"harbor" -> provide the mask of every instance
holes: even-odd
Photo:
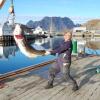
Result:
[[[24,1],[6,0],[1,0],[0,3],[1,16],[0,23],[0,100],[99,100],[100,98],[100,21],[97,17],[92,18],[90,13],[90,18],[88,18],[88,14],[85,10],[85,7],[79,3],[79,5],[77,1],[68,1],[64,0],[60,1],[56,1],[51,0],[47,2],[48,1],[37,1],[39,0],[33,2],[32,0],[23,2]],[[84,20],[83,23],[81,17],[75,17],[75,11],[78,6],[80,11],[79,15],[86,13],[87,17],[83,17]],[[89,12],[93,10],[95,3],[90,2],[88,1],[83,4],[89,6],[87,9],[91,8]],[[2,16],[6,11],[7,8],[9,12],[5,14],[6,17]],[[93,4],[93,8],[88,4]],[[55,53],[52,53],[57,50],[59,50]],[[84,10],[80,8],[83,6]],[[83,5],[82,1],[79,2]],[[96,8],[93,14],[97,9],[97,5]],[[71,17],[69,12],[72,13]],[[64,57],[60,57],[61,54]],[[74,86],[72,85],[74,81]],[[66,10],[71,9],[69,11]],[[73,6],[78,5],[75,7]],[[67,4],[67,8],[66,7]]]
[[[2,44],[0,50],[3,51],[1,55],[0,53],[0,66],[2,66],[0,70],[0,79],[4,84],[5,85],[4,87],[0,89],[0,100],[55,100],[59,99],[58,100],[64,99],[63,100],[89,100],[98,100],[100,96],[99,97],[100,87],[100,78],[99,80],[100,75],[98,71],[97,73],[97,68],[99,68],[100,64],[99,59],[100,61],[100,57],[96,54],[91,53],[93,54],[86,55],[86,53],[87,52],[83,51],[85,46],[86,49],[86,43],[85,45],[86,40],[84,39],[80,41],[81,40],[77,40],[73,37],[74,47],[75,45],[74,51],[77,54],[73,55],[72,53],[72,58],[71,73],[72,75],[76,80],[79,86],[79,90],[75,92],[72,89],[72,85],[70,80],[67,81],[69,82],[63,82],[61,78],[61,73],[59,73],[54,82],[54,88],[47,90],[44,88],[47,83],[48,79],[48,70],[55,62],[56,57],[51,55],[47,56],[42,56],[32,59],[30,59],[26,57],[22,54],[21,53],[15,42],[8,43]],[[55,48],[59,46],[62,40],[62,36],[58,36],[53,38],[37,39],[32,42],[33,41],[28,41],[28,43],[32,45],[32,47],[40,45],[48,49],[52,47],[53,48]],[[96,43],[97,47],[93,46],[94,47],[97,49],[98,45]],[[91,48],[89,44],[88,46]],[[81,56],[79,55],[82,54]],[[22,60],[17,60],[20,59]]]
[[[79,90],[75,92],[72,89],[72,85],[70,80],[67,81],[69,82],[63,82],[61,78],[61,73],[59,73],[54,82],[54,88],[47,90],[44,88],[47,83],[48,79],[48,71],[49,69],[55,61],[56,57],[51,55],[47,56],[42,56],[32,59],[30,59],[26,57],[22,54],[17,46],[14,42],[8,43],[4,45],[1,45],[0,51],[1,49],[2,53],[1,55],[0,53],[0,67],[1,65],[0,74],[0,79],[4,84],[5,85],[4,87],[0,89],[0,100],[55,100],[59,99],[58,100],[64,99],[63,100],[89,100],[98,100],[100,96],[99,97],[100,87],[100,81],[99,77],[100,77],[99,71],[97,74],[97,69],[100,64],[99,59],[100,61],[100,57],[96,54],[95,56],[93,53],[89,55],[85,55],[86,52],[84,51],[83,52],[78,49],[84,50],[85,44],[84,44],[86,40],[82,39],[81,42],[78,40],[76,41],[75,39],[74,44],[75,48],[74,49],[75,55],[72,55],[72,59],[71,72],[72,75],[76,80],[79,86]],[[53,48],[55,48],[59,46],[62,40],[62,36],[58,36],[53,38],[38,39],[33,41],[30,41],[29,45],[32,45],[32,47],[40,45],[48,49],[52,47]],[[80,46],[83,46],[81,49]],[[79,55],[82,54],[81,56]],[[39,47],[40,50],[40,46]]]

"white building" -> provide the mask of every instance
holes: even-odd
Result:
[[[80,32],[86,32],[87,31],[86,27],[76,27],[74,28],[73,29],[73,33]]]
[[[34,30],[33,34],[38,34],[43,35],[44,33],[43,29],[39,26]]]

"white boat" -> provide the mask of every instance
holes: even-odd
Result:
[[[0,41],[4,41],[2,42],[6,41],[11,40],[9,41],[13,40],[13,34],[12,34],[15,26],[11,25],[8,21],[6,22],[2,25],[0,25]]]
[[[2,23],[0,26],[0,41],[2,41],[5,42],[3,41],[13,40],[13,34],[12,34],[15,27],[15,21],[14,23],[15,19],[15,15],[14,10],[13,0],[11,0],[11,5],[9,9],[9,14],[10,14],[6,22]],[[6,0],[1,0],[0,2],[0,6],[1,8]]]

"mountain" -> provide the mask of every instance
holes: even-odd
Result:
[[[67,29],[71,29],[75,26],[73,22],[70,18],[66,17],[60,18],[62,17],[44,17],[42,20],[38,21],[31,21],[33,20],[28,21],[26,25],[31,28],[37,28],[35,27],[39,26],[44,29],[44,30],[49,31],[51,26],[52,26],[52,31],[59,32],[63,31]]]
[[[100,19],[92,19],[94,20],[90,20],[83,25],[87,27],[87,29],[92,30],[100,30]]]

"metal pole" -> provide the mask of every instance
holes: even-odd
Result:
[[[11,5],[13,8],[12,16],[13,26],[14,24],[15,16],[14,5],[13,0],[11,0]]]

